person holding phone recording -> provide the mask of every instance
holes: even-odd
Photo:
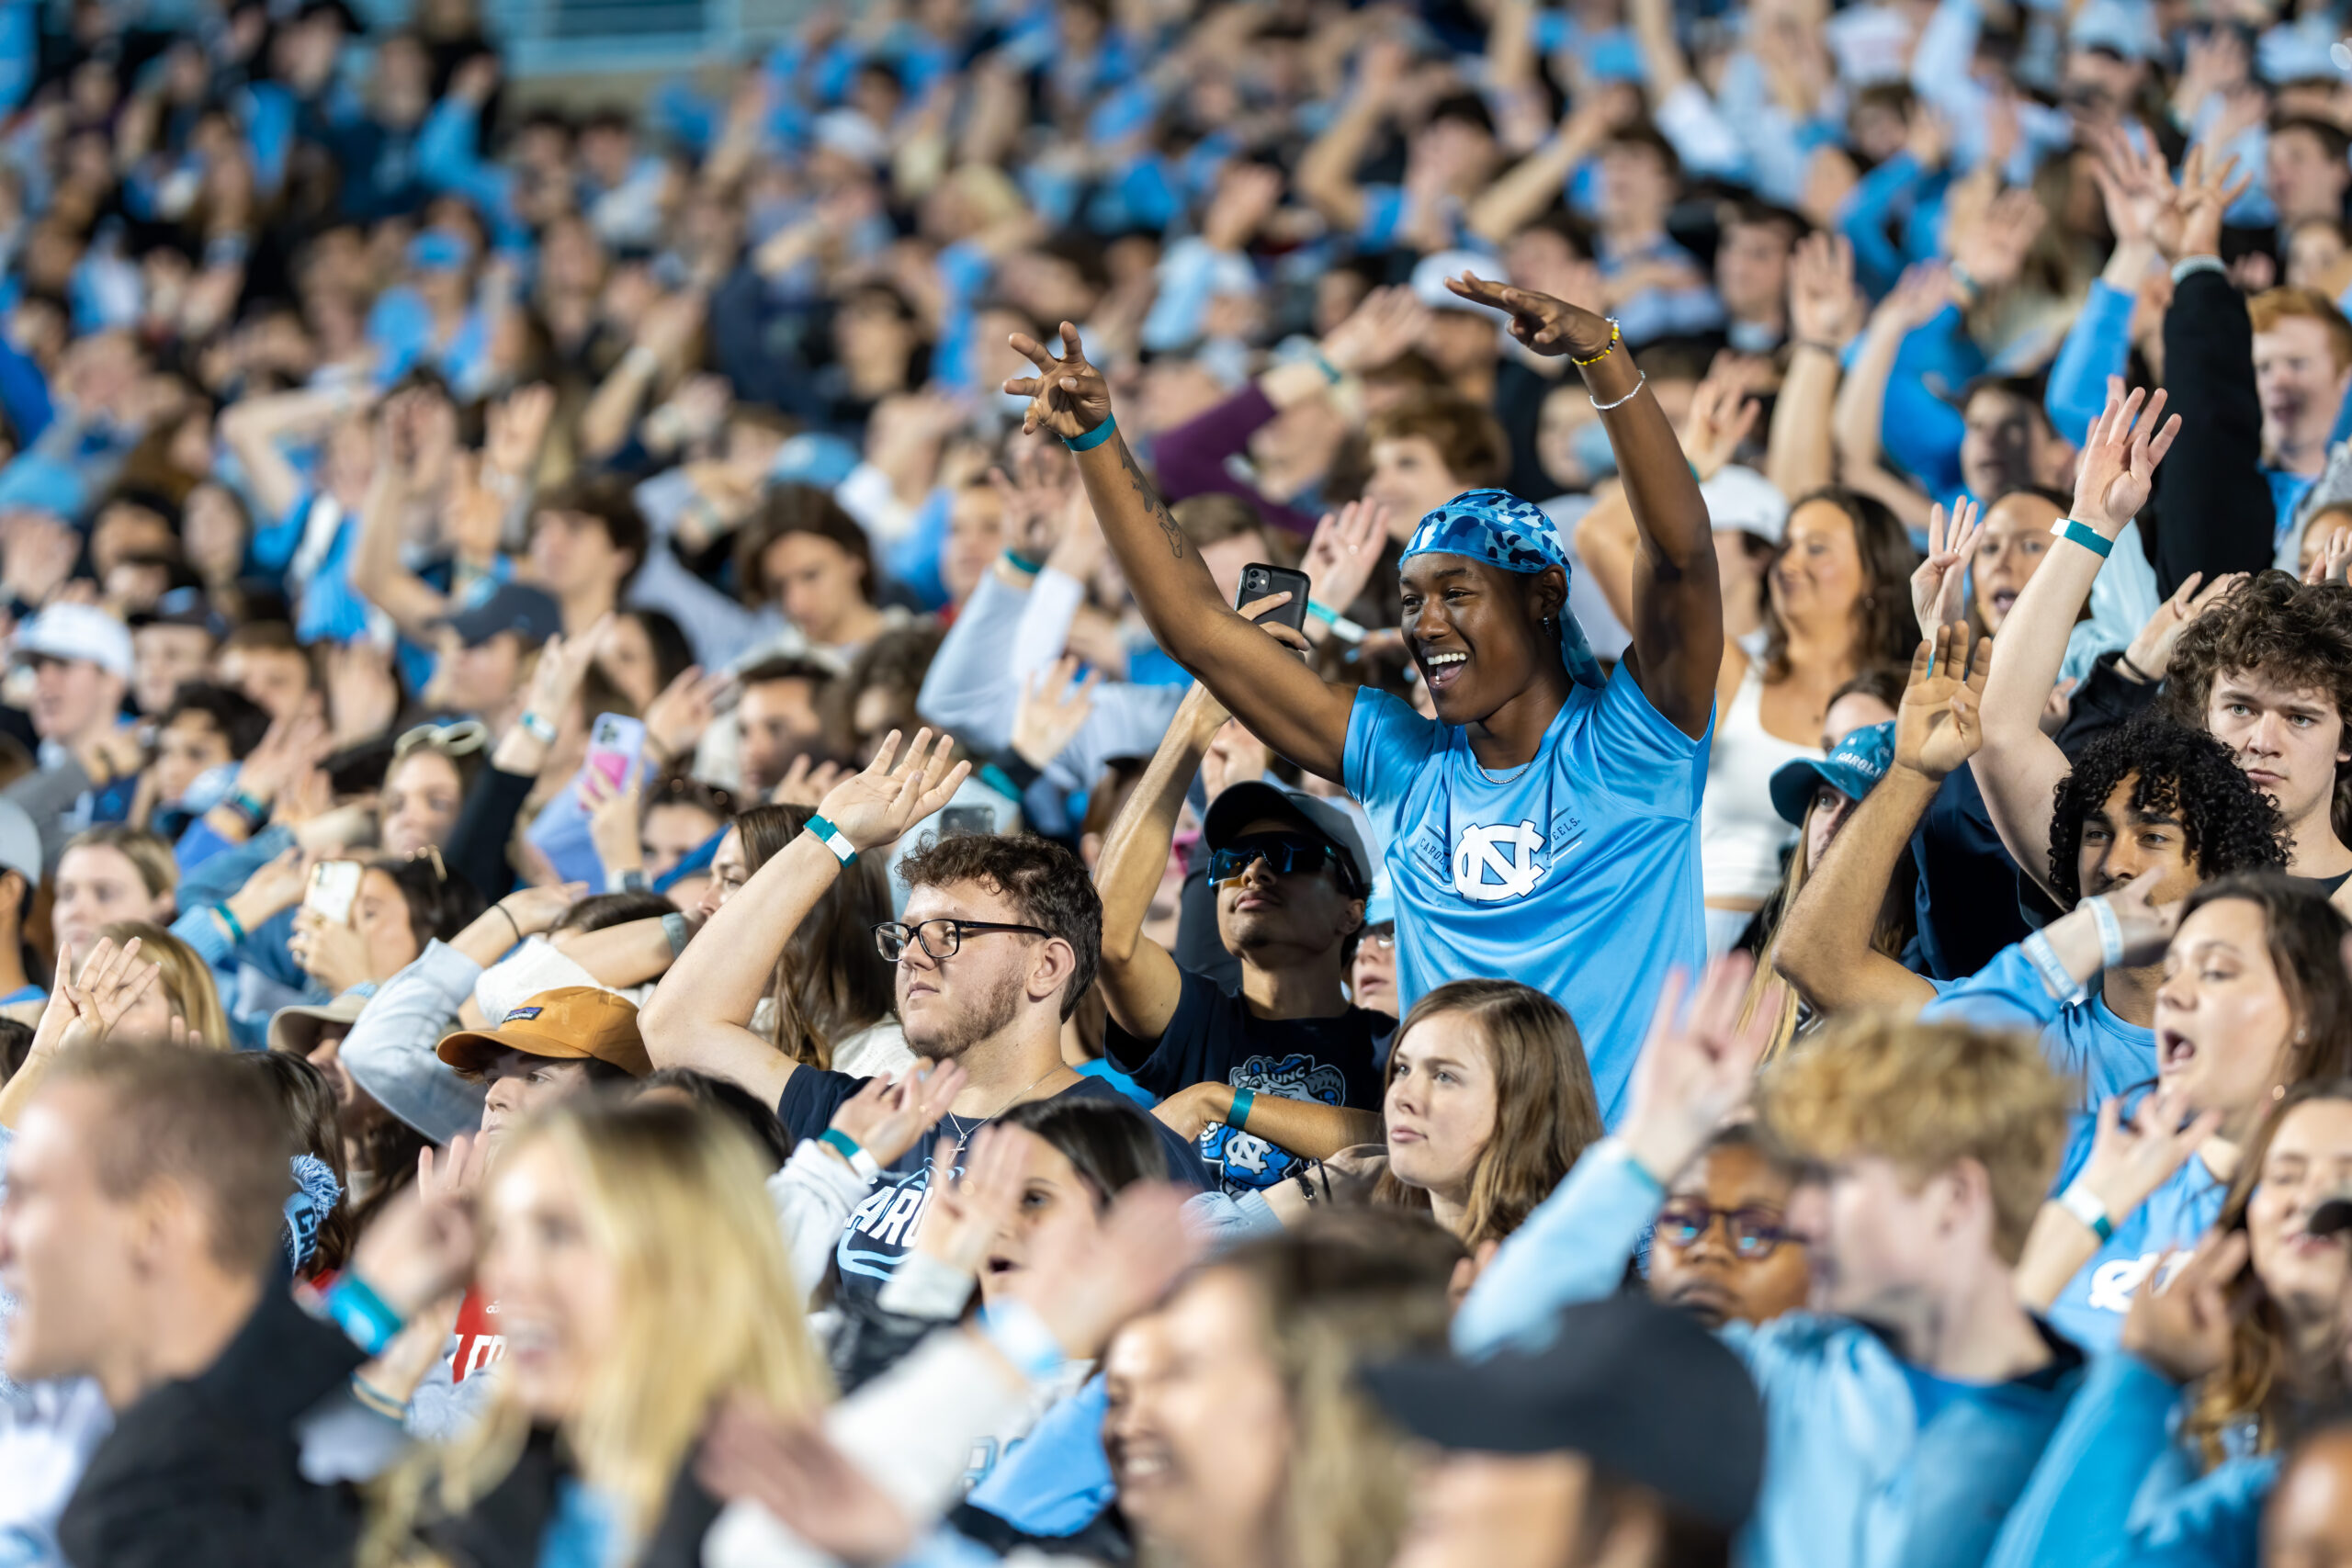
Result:
[[[1258,736],[1303,768],[1342,784],[1387,831],[1386,868],[1397,905],[1399,998],[1403,1006],[1443,980],[1476,976],[1517,977],[1566,1006],[1585,1042],[1605,1117],[1618,1112],[1652,1007],[1670,965],[1698,969],[1704,951],[1695,819],[1706,773],[1722,639],[1720,593],[1707,510],[1672,429],[1611,321],[1547,295],[1465,276],[1448,284],[1460,298],[1503,311],[1514,337],[1538,354],[1568,355],[1580,371],[1617,455],[1639,534],[1632,658],[1605,679],[1568,607],[1569,555],[1548,517],[1501,491],[1468,491],[1420,519],[1400,563],[1406,644],[1435,702],[1435,720],[1374,689],[1325,682],[1224,604],[1210,575],[1116,428],[1107,381],[1087,359],[1076,327],[1064,322],[1058,355],[1023,334],[1011,340],[1039,374],[1005,382],[1007,393],[1032,397],[1024,424],[1056,434],[1072,449],[1093,511],[1156,637]],[[1586,960],[1625,931],[1645,933],[1602,965]]]

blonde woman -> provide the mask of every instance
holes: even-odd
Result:
[[[136,941],[141,957],[159,967],[158,978],[117,1026],[117,1032],[135,1039],[179,1038],[183,1032],[188,1043],[219,1051],[232,1048],[234,1041],[211,969],[193,947],[162,927],[143,921],[118,921],[100,928],[99,938],[122,949]]]
[[[745,1133],[698,1108],[672,1101],[616,1102],[594,1096],[565,1103],[512,1135],[486,1188],[481,1292],[499,1303],[508,1348],[497,1395],[484,1419],[465,1439],[414,1459],[393,1476],[361,1553],[366,1564],[539,1561],[551,1533],[594,1545],[577,1560],[673,1568],[700,1563],[702,1538],[719,1508],[690,1473],[696,1440],[723,1396],[741,1394],[789,1416],[813,1412],[831,1397],[826,1372],[806,1333],[788,1260],[763,1186],[766,1171]]]

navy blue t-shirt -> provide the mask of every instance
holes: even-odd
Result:
[[[891,1276],[914,1237],[925,1204],[934,1144],[943,1131],[954,1133],[944,1117],[891,1166],[851,1216],[836,1252],[843,1292],[871,1296]],[[804,1066],[792,1073],[779,1103],[778,1115],[796,1141],[821,1136],[841,1106],[872,1080]],[[1154,1116],[1145,1115],[1168,1153],[1169,1180],[1204,1191],[1214,1185],[1191,1145]],[[1114,1087],[1094,1077],[1085,1077],[1053,1097],[1105,1100],[1135,1109]],[[960,1125],[975,1133],[978,1124],[964,1119]]]
[[[1270,1095],[1376,1112],[1383,1105],[1384,1087],[1378,1064],[1380,1037],[1396,1025],[1387,1015],[1352,1007],[1332,1017],[1279,1020],[1258,1018],[1237,990],[1225,989],[1204,976],[1181,970],[1180,1000],[1166,1030],[1156,1041],[1136,1038],[1111,1021],[1105,1039],[1106,1056],[1148,1091],[1163,1099],[1198,1083],[1214,1082]],[[1265,1190],[1290,1177],[1297,1156],[1255,1135],[1213,1122],[1201,1134],[1198,1152],[1229,1193]]]

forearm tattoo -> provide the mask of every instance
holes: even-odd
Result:
[[[1140,468],[1123,437],[1115,436],[1119,457],[1127,479],[1144,507],[1153,517],[1170,545],[1172,558],[1181,560],[1187,555],[1185,536],[1167,505]]]

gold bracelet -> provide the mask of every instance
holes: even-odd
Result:
[[[1614,352],[1621,339],[1621,329],[1616,318],[1607,318],[1611,330],[1609,343],[1600,353],[1589,358],[1578,358],[1570,354],[1571,363],[1580,368],[1586,367],[1598,363]]]

